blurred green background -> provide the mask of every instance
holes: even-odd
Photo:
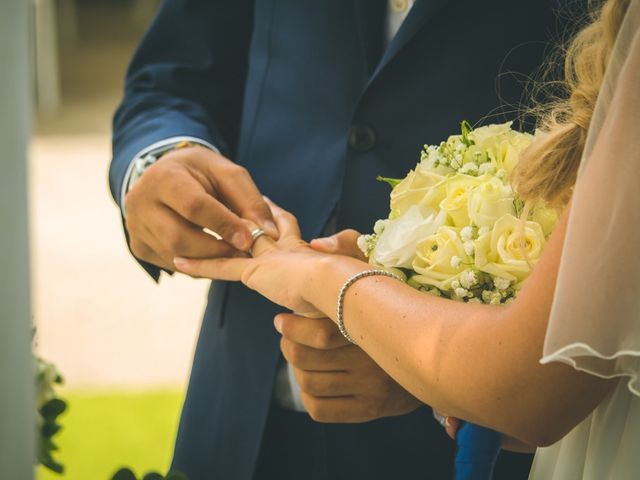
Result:
[[[69,410],[60,418],[64,428],[56,438],[60,451],[55,458],[65,465],[65,474],[59,475],[39,467],[37,480],[54,480],[63,478],[77,480],[108,480],[121,466],[128,466],[140,476],[151,470],[166,472],[169,466],[182,398],[182,391],[164,389],[139,392],[115,391],[63,391],[62,395],[69,403]]]

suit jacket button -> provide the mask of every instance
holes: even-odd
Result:
[[[366,152],[372,150],[376,143],[376,135],[372,128],[366,125],[352,125],[348,132],[348,145],[353,149],[360,152]]]

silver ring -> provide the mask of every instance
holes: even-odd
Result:
[[[260,228],[257,228],[253,230],[252,229],[251,234],[253,242],[255,242],[260,236],[265,235],[265,231]]]
[[[446,416],[442,416],[442,417],[439,421],[441,425],[441,426],[446,428],[447,418]]]

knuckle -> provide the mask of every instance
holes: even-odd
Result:
[[[184,210],[187,217],[190,218],[198,217],[201,214],[205,207],[204,199],[199,196],[193,196],[186,200],[184,204]]]
[[[316,348],[321,349],[328,349],[332,345],[334,337],[334,332],[329,328],[325,326],[317,329],[315,333],[313,343]]]
[[[297,379],[301,391],[302,391],[310,395],[318,395],[317,388],[317,382],[313,378],[313,376],[305,372],[302,372]]]
[[[181,255],[184,251],[184,241],[182,237],[176,232],[171,232],[165,236],[165,244],[168,251],[172,256]]]
[[[330,415],[327,408],[324,406],[322,401],[318,399],[313,397],[309,397],[308,404],[304,406],[307,408],[309,414],[314,421],[322,423],[327,423],[331,421]]]
[[[287,348],[288,354],[288,358],[285,356],[289,362],[295,365],[300,365],[304,360],[305,355],[302,347],[298,344],[292,342],[288,342],[288,346]]]

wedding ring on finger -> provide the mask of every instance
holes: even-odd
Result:
[[[255,229],[251,231],[252,240],[255,244],[255,242],[260,236],[265,235],[265,231],[260,228],[255,228]]]
[[[252,246],[249,250],[249,254],[253,255],[253,246],[258,238],[264,235],[265,235],[266,232],[260,228],[256,228],[252,230],[251,229],[252,242]]]

